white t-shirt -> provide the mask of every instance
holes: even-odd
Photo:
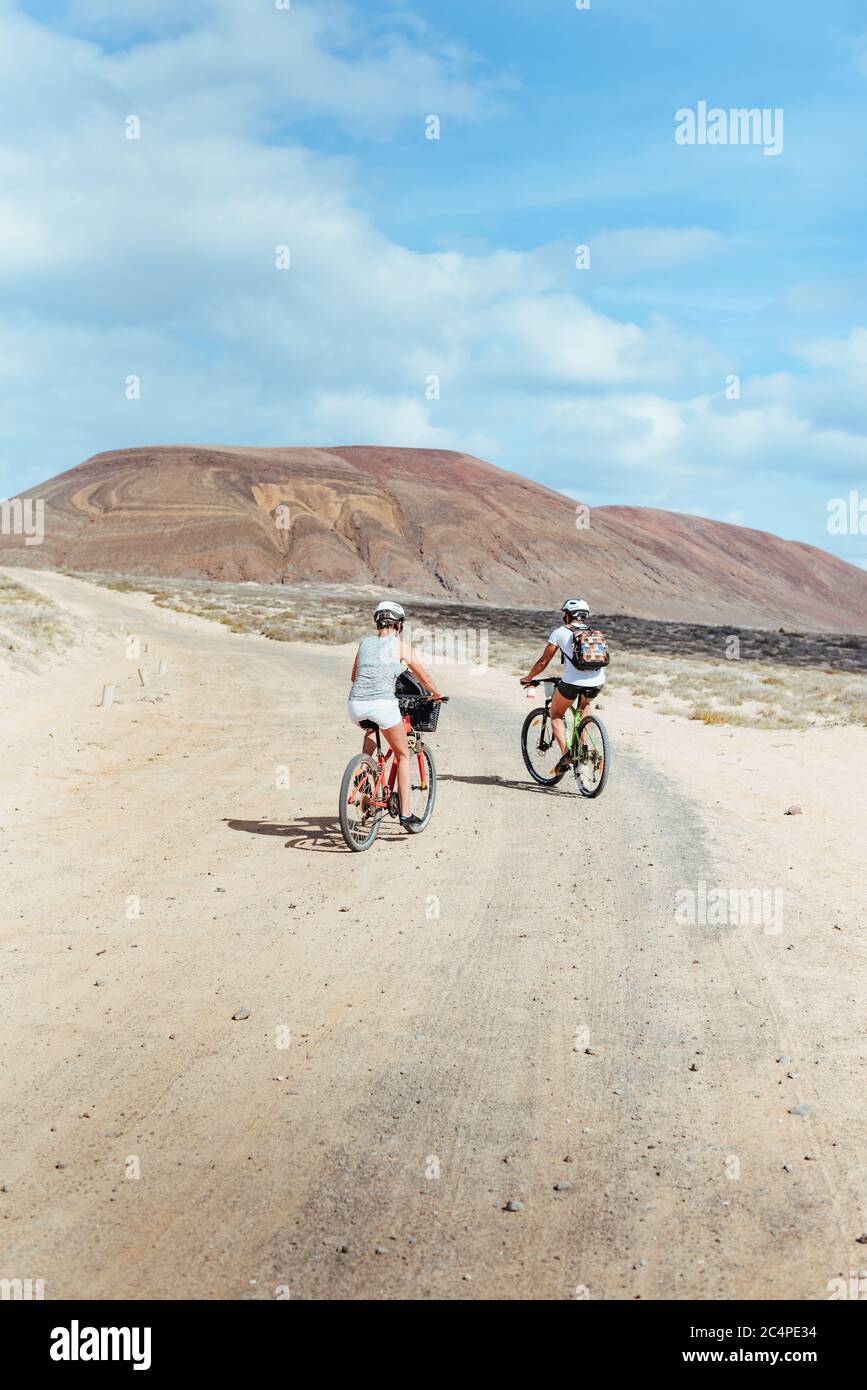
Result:
[[[561,677],[568,685],[597,687],[605,683],[604,667],[594,671],[581,670],[575,666],[571,658],[573,630],[564,624],[555,629],[548,638],[548,643],[557,646],[564,655],[564,663]]]

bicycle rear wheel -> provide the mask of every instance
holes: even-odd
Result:
[[[577,736],[578,758],[573,764],[573,771],[578,788],[583,796],[593,798],[601,794],[607,780],[610,764],[610,747],[606,727],[597,715],[589,715],[582,719],[578,727]]]
[[[415,752],[410,751],[412,798],[412,811],[422,823],[416,827],[414,833],[418,834],[425,829],[432,815],[436,799],[437,781],[436,768],[431,750],[420,741]]]
[[[375,839],[384,809],[375,805],[375,794],[378,777],[378,769],[373,759],[362,753],[350,759],[343,776],[340,790],[339,815],[341,830],[347,846],[352,850],[358,852],[368,849]]]
[[[537,783],[546,786],[554,786],[560,782],[565,773],[554,773],[553,769],[562,755],[554,737],[548,707],[538,707],[527,715],[522,729],[521,740],[522,755],[526,768]],[[564,715],[567,748],[571,746],[575,717],[571,706]]]

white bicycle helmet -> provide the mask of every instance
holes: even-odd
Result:
[[[587,618],[590,614],[590,609],[588,604],[585,600],[578,598],[572,598],[564,602],[562,606],[562,612],[572,618]]]
[[[403,624],[406,616],[404,608],[397,602],[389,600],[383,600],[376,606],[373,616],[377,627]]]

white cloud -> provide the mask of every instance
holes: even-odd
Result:
[[[543,410],[537,423],[550,483],[593,506],[612,502],[659,507],[723,519],[764,529],[795,539],[808,538],[828,549],[832,544],[826,528],[828,500],[867,480],[867,437],[819,426],[778,404],[755,406],[746,401],[728,402],[722,395],[675,401],[646,392],[638,395],[614,392],[598,398],[565,403]],[[834,547],[845,558],[853,558],[858,537],[840,539]]]
[[[140,91],[162,119],[172,122],[206,118],[210,131],[222,127],[238,132],[240,120],[250,129],[279,130],[286,119],[305,114],[333,117],[351,129],[365,130],[408,118],[417,120],[422,140],[424,118],[433,111],[442,118],[479,119],[495,116],[499,99],[513,84],[487,77],[478,58],[457,44],[441,40],[433,28],[408,36],[401,25],[371,26],[359,5],[320,0],[315,6],[299,4],[288,10],[277,10],[273,4],[212,0],[197,13],[185,32],[107,56],[101,63],[109,81],[132,97]],[[88,3],[88,11],[106,10],[108,22],[115,23],[117,6]],[[138,27],[142,18],[132,6],[131,19]],[[155,19],[170,12],[159,7]]]
[[[0,177],[9,214],[2,243],[7,333],[14,336],[19,363],[66,404],[82,431],[90,418],[105,448],[144,440],[270,437],[279,442],[325,437],[422,445],[481,441],[496,455],[502,448],[495,398],[509,381],[520,391],[660,381],[693,351],[664,326],[618,323],[557,288],[560,272],[550,253],[502,250],[483,255],[414,252],[386,238],[353,202],[356,169],[349,160],[324,158],[293,143],[263,143],[256,124],[287,96],[292,108],[311,102],[316,81],[334,104],[363,109],[366,101],[333,64],[351,66],[353,80],[375,84],[380,115],[420,88],[393,70],[393,35],[355,62],[326,46],[350,41],[349,11],[333,6],[316,15],[292,10],[294,65],[303,59],[307,78],[298,91],[279,41],[263,42],[287,17],[256,9],[242,25],[222,2],[207,27],[112,54],[90,41],[60,36],[18,16],[5,15],[6,53],[17,43],[21,69],[39,69],[64,119],[47,119],[44,103],[17,104],[16,93],[0,90],[7,131],[17,122],[16,140],[0,140]],[[457,96],[467,59],[433,43],[425,29],[417,68],[442,85],[442,104]],[[133,416],[118,393],[129,372],[143,377],[143,397]],[[425,400],[425,380],[432,372],[442,376],[442,404]],[[141,140],[126,140],[123,123],[132,110],[142,119]],[[290,246],[291,270],[275,269],[275,248]],[[234,427],[226,425],[229,401],[240,411]],[[467,86],[465,110],[480,91]],[[104,12],[91,2],[90,20]]]
[[[455,449],[462,447],[452,433],[431,424],[422,400],[404,396],[373,396],[356,390],[342,393],[321,393],[316,396],[303,428],[308,437],[324,445],[351,444],[360,439],[395,446],[406,446],[409,440],[414,448]]]
[[[867,372],[867,328],[855,327],[846,339],[836,339],[828,338],[815,340],[804,344],[795,350],[797,354],[814,369],[830,368],[835,370],[862,374]]]
[[[361,10],[331,3],[284,12],[222,0],[195,11],[188,31],[103,51],[93,33],[116,31],[118,9],[100,0],[78,0],[70,21],[86,38],[47,29],[0,3],[0,406],[7,423],[0,491],[11,492],[102,449],[157,442],[376,443],[468,449],[598,502],[612,498],[744,516],[747,493],[773,517],[789,478],[807,470],[825,487],[863,478],[867,431],[867,329],[799,347],[806,371],[745,379],[741,402],[725,402],[721,389],[729,364],[708,344],[656,316],[641,324],[600,312],[581,299],[584,283],[565,242],[523,251],[421,253],[387,237],[363,209],[360,169],[350,157],[315,154],[289,135],[310,118],[338,123],[345,137],[419,121],[419,158],[430,156],[420,123],[431,109],[454,121],[489,116],[505,87],[408,12],[383,29],[364,24]],[[716,233],[691,225],[599,233],[592,264],[619,275],[724,253]],[[153,2],[133,7],[135,25],[172,23],[178,11]],[[122,382],[132,372],[142,378],[142,401],[126,402]],[[141,141],[124,139],[124,119],[133,111],[143,119]],[[292,270],[275,269],[275,247],[290,245]],[[441,378],[441,399],[425,398],[426,377]]]

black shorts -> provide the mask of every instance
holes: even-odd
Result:
[[[578,685],[570,684],[561,679],[557,683],[557,688],[560,693],[571,702],[575,701],[579,695],[587,699],[593,699],[599,694],[603,687],[602,684],[591,686]]]

